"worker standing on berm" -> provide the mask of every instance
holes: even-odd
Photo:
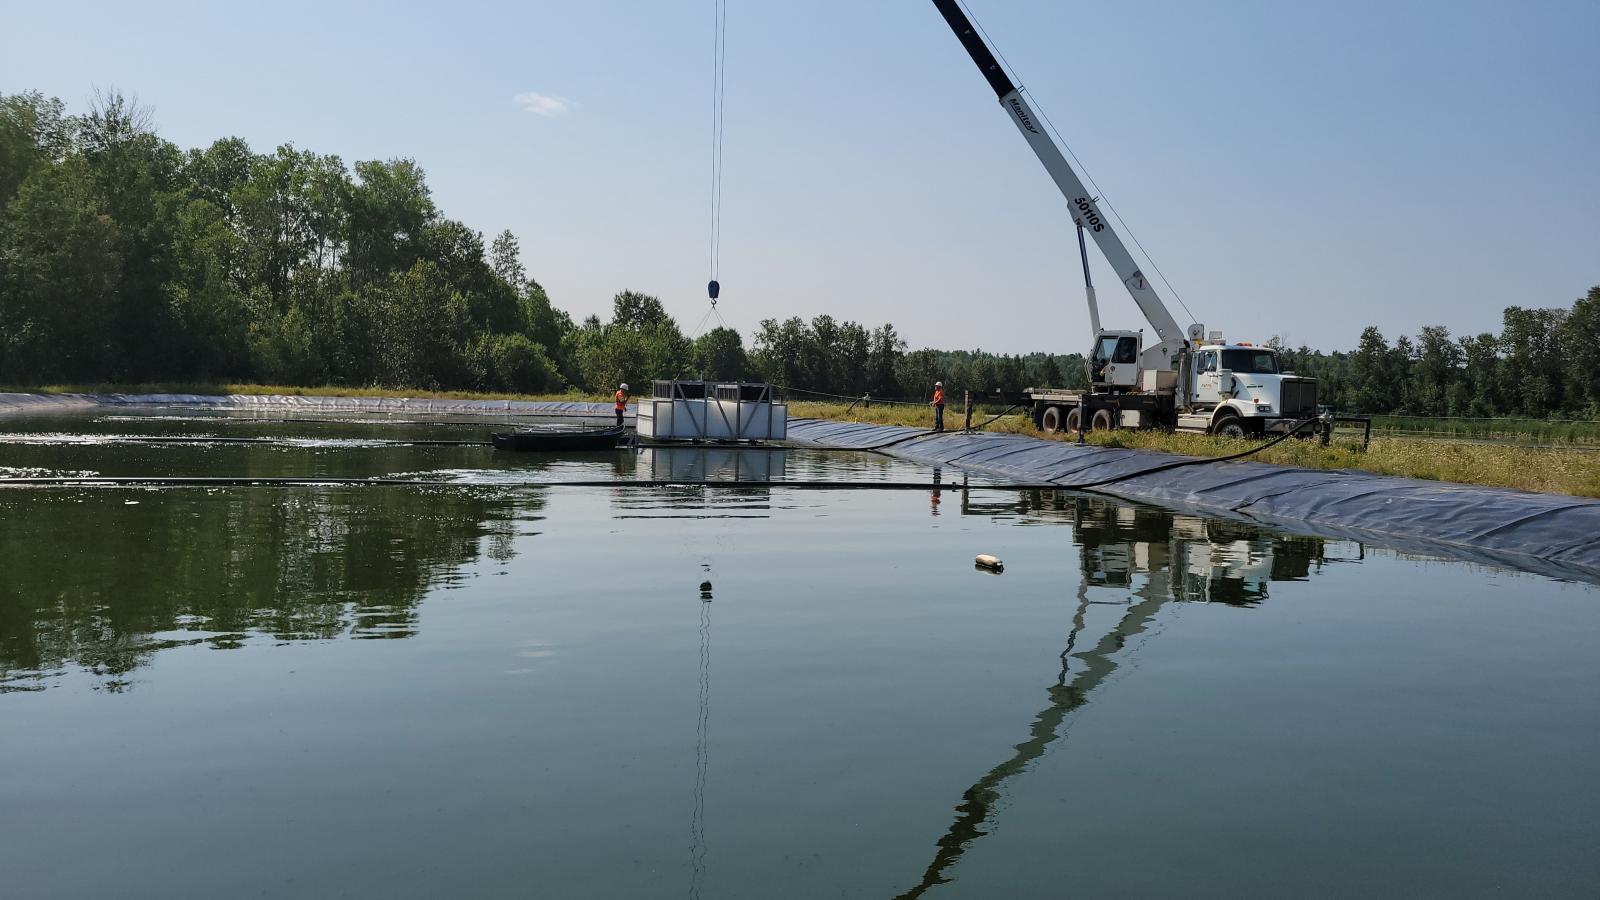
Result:
[[[624,423],[624,418],[626,410],[629,388],[628,384],[624,382],[620,384],[614,395],[615,405],[616,423],[618,427],[622,427]]]
[[[933,431],[940,432],[944,431],[943,417],[945,405],[945,393],[943,388],[942,381],[937,381],[934,386],[933,397],[931,402],[935,417]]]

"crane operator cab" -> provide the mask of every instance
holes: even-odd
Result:
[[[1097,389],[1114,390],[1133,389],[1139,384],[1139,360],[1142,342],[1142,333],[1129,331],[1101,331],[1090,356],[1089,365],[1091,386]]]

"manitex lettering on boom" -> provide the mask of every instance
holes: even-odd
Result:
[[[1040,133],[1035,127],[1030,117],[1018,99],[1012,96],[1009,101],[1010,106],[1018,120],[1027,131],[1034,134]]]
[[[1098,232],[1103,230],[1105,226],[1092,201],[1084,197],[1078,197],[1074,201],[1078,208],[1084,213],[1086,222],[1093,231]]]

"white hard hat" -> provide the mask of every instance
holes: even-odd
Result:
[[[630,389],[626,382],[620,384],[619,389],[626,391]]]
[[[936,387],[942,387],[942,381],[936,381],[935,384]]]

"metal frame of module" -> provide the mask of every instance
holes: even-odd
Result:
[[[651,397],[638,400],[636,433],[641,437],[657,440],[704,441],[761,441],[785,439],[787,430],[787,404],[773,402],[772,385],[764,383],[733,383],[698,381],[654,381]]]

